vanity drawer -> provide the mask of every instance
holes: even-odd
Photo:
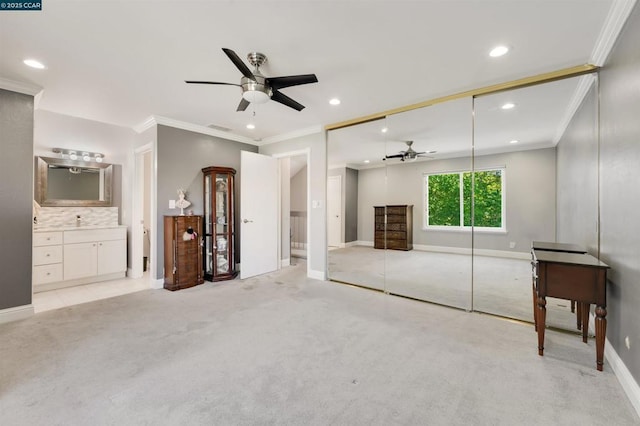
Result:
[[[63,240],[63,232],[55,231],[57,232],[35,232],[33,235],[33,246],[41,246],[58,245],[62,244]]]
[[[58,263],[62,262],[62,254],[63,252],[61,244],[56,246],[48,246],[34,247],[33,252],[33,262],[34,266],[51,264]]]
[[[62,263],[56,264],[35,266],[33,269],[33,284],[35,285],[48,283],[53,282],[62,281],[63,276],[62,271]]]

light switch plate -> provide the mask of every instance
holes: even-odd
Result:
[[[171,209],[175,209],[176,207],[175,202],[176,204],[176,200],[169,200],[169,208]]]

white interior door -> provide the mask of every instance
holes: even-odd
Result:
[[[341,231],[342,227],[341,202],[342,189],[341,184],[341,176],[328,176],[327,195],[327,211],[328,241],[328,246],[339,247],[341,243]]]
[[[278,159],[246,151],[241,151],[240,208],[240,216],[241,230],[240,234],[241,252],[241,259],[240,278],[243,279],[276,270],[278,266],[278,225],[279,221],[278,212],[278,188],[279,184],[278,173]]]

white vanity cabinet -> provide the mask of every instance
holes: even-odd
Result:
[[[35,292],[124,277],[126,273],[126,227],[115,227],[113,228],[87,229],[75,229],[58,232],[34,232],[34,274],[33,281]]]

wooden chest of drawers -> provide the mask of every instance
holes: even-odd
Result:
[[[411,250],[413,249],[412,215],[413,205],[388,205],[386,206],[374,206],[374,212],[375,216],[374,225],[374,248],[380,249]]]

